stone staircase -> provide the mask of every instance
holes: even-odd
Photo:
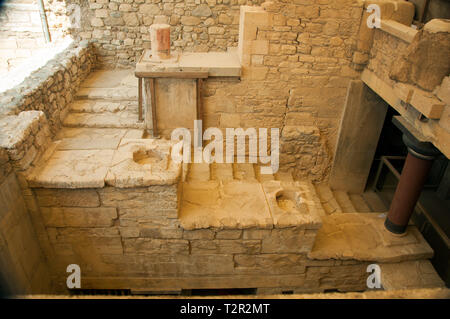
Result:
[[[93,73],[82,85],[75,97],[75,101],[71,104],[69,112],[63,122],[64,127],[89,128],[125,128],[144,129],[144,123],[138,121],[137,84],[137,80],[129,70],[121,71],[102,71]]]

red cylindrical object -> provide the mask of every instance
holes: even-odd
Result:
[[[160,59],[166,59],[170,58],[170,26],[166,24],[155,24],[150,27],[150,37],[151,41],[152,55]]]
[[[405,232],[410,218],[414,210],[414,208],[420,195],[433,161],[432,159],[424,159],[416,157],[409,152],[406,159],[401,175],[400,180],[398,184],[390,207],[385,225],[388,230],[394,233],[401,234]]]

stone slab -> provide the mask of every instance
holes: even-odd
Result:
[[[182,227],[189,230],[214,227],[217,228],[235,228],[240,229],[253,227],[262,228],[272,228],[272,218],[262,188],[260,184],[237,181],[220,182],[218,181],[193,181],[183,184],[182,206],[179,215],[180,222]]]
[[[415,226],[408,226],[407,231],[408,235],[403,237],[397,237],[388,232],[384,227],[385,214],[379,214],[349,213],[347,214],[334,214],[323,218],[323,226],[318,232],[314,246],[312,250],[308,255],[309,258],[322,260],[327,259],[352,260],[384,262],[397,262],[410,260],[431,258],[434,252],[425,240]]]
[[[103,187],[106,174],[113,155],[113,150],[58,150],[53,153],[50,159],[34,169],[27,177],[27,181],[31,187],[58,188],[90,188]]]
[[[381,272],[381,281],[382,285],[385,290],[409,289],[420,288],[431,288],[440,287],[444,288],[445,284],[436,272],[429,260],[419,260],[417,261],[410,261],[399,263],[380,264]]]

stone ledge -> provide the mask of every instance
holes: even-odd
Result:
[[[67,188],[71,189],[82,188],[103,188],[105,184],[117,187],[142,187],[154,185],[170,185],[177,182],[181,174],[181,165],[170,161],[170,155],[171,145],[169,141],[163,140],[141,139],[123,139],[119,145],[118,149],[85,149],[73,149],[63,150],[68,143],[60,142],[61,148],[57,149],[28,174],[27,179],[30,187],[35,188],[41,187],[46,188]],[[155,163],[152,154],[158,159]]]
[[[241,67],[237,53],[233,50],[226,52],[191,53],[182,53],[177,61],[170,60],[167,62],[151,62],[148,57],[152,54],[149,49],[144,52],[143,58],[137,63],[135,72],[137,75],[143,72],[208,72],[208,76],[219,77],[239,77],[241,74]]]
[[[381,20],[381,30],[394,36],[408,43],[411,43],[418,32],[418,31],[414,29],[396,21],[390,20]]]
[[[408,226],[407,235],[403,237],[397,237],[385,230],[384,226],[385,214],[368,214],[348,213],[346,214],[336,214],[328,216],[323,219],[323,227],[318,231],[315,243],[312,250],[308,255],[309,258],[323,260],[328,259],[351,260],[383,262],[397,262],[409,260],[426,259],[433,257],[433,251],[425,240],[415,226]]]

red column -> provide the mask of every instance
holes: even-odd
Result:
[[[438,151],[429,143],[424,144],[404,135],[403,139],[408,147],[408,153],[401,175],[385,223],[385,227],[391,232],[397,234],[404,234],[406,230],[409,220],[412,214],[425,182],[432,165],[433,160]]]

